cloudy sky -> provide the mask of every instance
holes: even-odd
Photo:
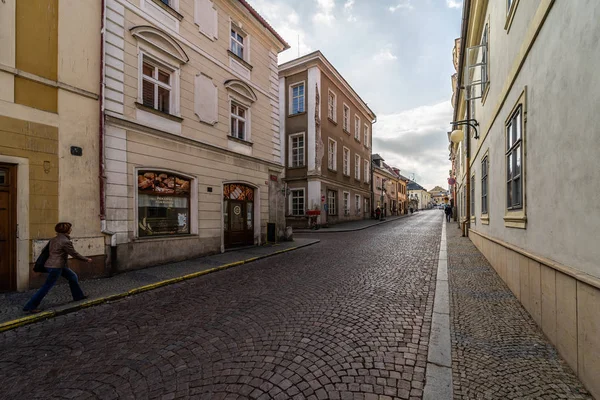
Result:
[[[373,129],[373,152],[378,153],[391,165],[400,168],[404,175],[410,177],[414,173],[417,181],[428,189],[438,185],[445,187],[449,169],[447,133],[452,116],[450,77],[454,71],[452,63],[452,50],[455,38],[460,36],[462,0],[248,0],[291,45],[291,49],[280,55],[280,64],[319,49],[368,104],[379,118]]]

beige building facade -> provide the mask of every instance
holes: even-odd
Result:
[[[373,202],[375,208],[380,207],[384,216],[398,215],[400,209],[399,200],[399,196],[401,188],[399,174],[395,172],[393,168],[389,167],[384,161],[386,161],[378,154],[374,154],[372,157],[373,181]]]
[[[280,120],[280,141],[286,149],[281,163],[286,164],[285,176],[286,186],[286,224],[296,227],[306,227],[309,222],[308,214],[316,212],[318,224],[335,224],[339,222],[369,218],[371,206],[371,170],[370,165],[372,134],[372,125],[376,119],[375,114],[322,54],[317,51],[279,66]]]
[[[600,78],[596,71],[600,58],[599,42],[592,39],[600,33],[597,17],[600,12],[600,3],[544,0],[498,2],[472,0],[464,2],[462,34],[457,86],[467,88],[456,92],[454,121],[473,119],[478,123],[477,131],[464,129],[462,134],[453,135],[451,151],[460,219],[467,225],[469,237],[490,262],[566,361],[594,396],[600,397],[600,249],[596,242],[600,215],[597,197],[600,137],[597,133]],[[561,190],[565,185],[578,190]]]
[[[7,0],[0,2],[0,119],[0,291],[23,291],[40,285],[44,279],[43,275],[32,272],[31,266],[48,240],[55,235],[54,226],[59,220],[73,223],[72,240],[77,251],[92,258],[93,264],[83,264],[77,260],[69,260],[69,265],[82,277],[102,276],[108,272],[105,262],[105,239],[100,227],[98,169],[99,151],[99,112],[100,50],[101,2],[77,2],[65,0],[45,0],[27,1]]]
[[[105,190],[103,224],[111,239],[111,248],[116,269],[122,271],[219,252],[231,247],[262,244],[266,241],[267,223],[276,224],[278,234],[283,235],[282,150],[279,133],[279,111],[277,57],[288,45],[246,1],[211,0],[107,0],[105,12],[103,103],[105,121],[104,162]]]

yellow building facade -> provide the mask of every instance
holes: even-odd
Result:
[[[0,291],[22,291],[39,284],[41,277],[31,271],[31,265],[49,238],[54,236],[54,225],[61,220],[73,223],[73,239],[76,249],[94,260],[93,265],[79,265],[77,261],[70,261],[71,267],[84,276],[105,274],[104,240],[99,223],[98,147],[99,117],[98,100],[100,65],[100,42],[99,37],[101,8],[100,3],[63,0],[37,0],[25,1],[7,0],[0,3],[0,128],[0,260]]]

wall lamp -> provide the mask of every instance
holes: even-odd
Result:
[[[475,130],[474,139],[479,139],[478,129],[479,123],[474,119],[470,119],[466,120],[463,120],[450,123],[454,127],[467,125]],[[458,143],[463,140],[464,134],[462,130],[454,129],[450,136],[450,140],[454,143]]]

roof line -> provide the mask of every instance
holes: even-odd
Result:
[[[284,46],[284,50],[290,49],[290,46],[275,30],[252,6],[245,0],[238,0],[258,21],[278,39]]]

